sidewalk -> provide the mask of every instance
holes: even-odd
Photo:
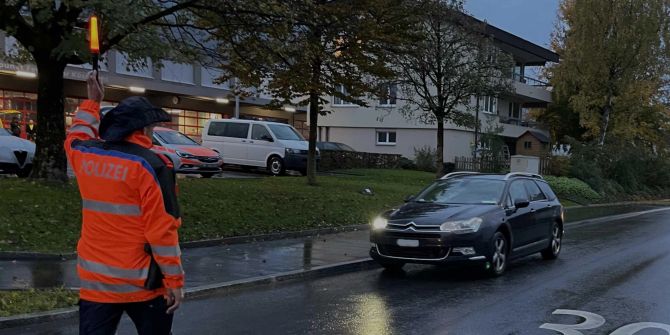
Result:
[[[187,249],[183,249],[182,261],[186,276],[186,288],[197,287],[297,271],[309,270],[313,268],[368,258],[369,245],[368,238],[368,231],[355,231],[342,233],[290,239]],[[78,287],[79,283],[76,271],[76,260],[61,261],[57,260],[11,261],[0,261],[0,289],[46,288],[55,286]]]

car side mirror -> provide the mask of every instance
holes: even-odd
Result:
[[[263,135],[262,137],[261,135],[261,140],[262,140],[270,142],[274,142],[273,138],[267,135]]]
[[[529,200],[525,199],[515,199],[514,204],[517,209],[524,208],[528,207],[530,203]]]
[[[404,200],[405,202],[409,202],[415,199],[415,196],[413,195],[408,195]]]

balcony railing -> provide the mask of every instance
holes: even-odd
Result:
[[[549,83],[545,82],[532,78],[528,77],[515,73],[514,72],[513,79],[513,80],[533,86],[542,87],[548,87]]]

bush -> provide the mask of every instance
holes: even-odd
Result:
[[[401,169],[410,170],[415,170],[417,169],[416,164],[412,160],[405,157],[401,157],[398,163],[398,164]]]
[[[420,148],[414,148],[415,156],[415,160],[416,168],[421,171],[432,172],[437,172],[435,161],[436,163],[436,154],[437,156],[436,150],[429,146],[425,146]]]
[[[591,188],[589,185],[582,181],[574,178],[549,176],[545,176],[545,179],[550,185],[559,198],[568,200],[579,203],[592,203],[601,200],[602,196]]]
[[[571,169],[571,162],[569,157],[561,156],[553,156],[548,158],[548,169],[547,173],[553,176],[569,176]]]

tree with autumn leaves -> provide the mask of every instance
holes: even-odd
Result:
[[[629,143],[644,144],[647,148],[656,147],[663,142],[668,129],[670,70],[670,1],[666,0],[563,0],[560,6],[559,21],[553,37],[553,47],[561,56],[561,62],[549,69],[548,73],[553,87],[554,102],[540,119],[551,125],[557,135],[581,135],[582,140],[591,140],[602,146],[612,138]]]

